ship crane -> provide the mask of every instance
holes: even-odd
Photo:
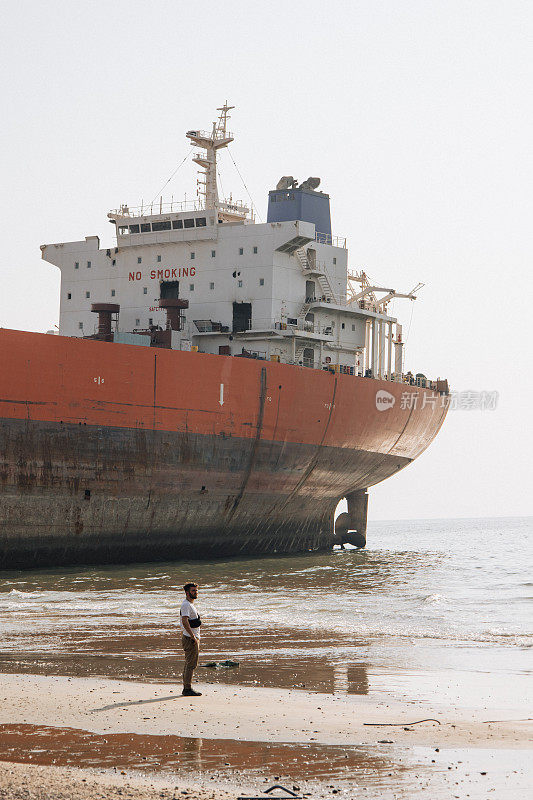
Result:
[[[416,294],[425,284],[421,282],[418,282],[409,293],[400,293],[390,289],[389,293],[378,301],[378,310],[386,312],[386,307],[388,303],[391,299],[400,298],[414,300],[416,300]]]
[[[391,288],[373,285],[365,272],[363,271],[357,273],[348,273],[347,300],[347,304],[358,303],[369,310],[373,310],[377,313],[386,313],[387,305],[392,299],[399,298],[414,300],[416,299],[416,293],[425,285],[420,282],[408,293],[401,293]],[[380,298],[376,298],[376,292],[386,292],[385,296]],[[354,283],[360,283],[360,290],[354,289]]]
[[[374,285],[363,270],[347,274],[347,305],[357,303],[361,309],[380,318],[367,319],[365,329],[364,364],[364,374],[376,377],[396,380],[400,379],[403,371],[403,346],[402,327],[397,320],[387,316],[387,307],[389,302],[396,298],[416,300],[416,293],[425,285],[419,281],[409,293],[397,292],[395,289]],[[376,293],[386,293],[381,297],[377,297]],[[393,325],[397,329],[394,337]]]

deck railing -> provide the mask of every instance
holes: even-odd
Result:
[[[315,240],[317,243],[321,243],[330,245],[344,249],[346,249],[346,244],[347,240],[346,237],[334,236],[332,234],[322,233],[315,230]]]

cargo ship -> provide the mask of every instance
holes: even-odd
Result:
[[[373,284],[364,271],[350,272],[346,241],[332,234],[329,196],[314,176],[301,182],[284,175],[268,194],[267,222],[258,222],[255,212],[236,200],[218,198],[217,155],[234,140],[228,129],[230,107],[225,102],[210,130],[188,130],[192,158],[199,168],[197,200],[118,208],[107,215],[115,229],[116,247],[102,248],[98,237],[41,246],[42,258],[61,270],[60,320],[57,335],[0,329],[0,567],[4,569],[296,552],[365,544],[369,488],[405,467],[425,450],[439,431],[450,405],[447,381],[405,372],[401,323],[388,313],[391,300],[415,301],[417,288],[405,293]],[[334,522],[335,510],[343,497],[348,509]]]

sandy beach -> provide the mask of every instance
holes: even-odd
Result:
[[[527,762],[533,728],[532,720],[511,718],[506,711],[488,713],[482,708],[456,709],[442,704],[418,702],[391,702],[389,698],[337,696],[294,690],[198,684],[204,694],[199,698],[183,698],[179,684],[154,684],[129,681],[2,674],[0,681],[0,759],[20,764],[5,764],[0,771],[1,798],[80,797],[132,797],[140,799],[178,797],[216,798],[255,795],[277,781],[292,788],[308,753],[310,781],[297,781],[298,791],[307,790],[310,796],[351,795],[360,789],[366,797],[412,797],[417,789],[433,789],[433,797],[445,797],[454,783],[457,797],[487,796],[476,793],[498,788],[498,797],[506,797],[506,779],[527,780],[520,772]],[[324,762],[332,777],[328,784],[318,765]],[[347,759],[345,767],[339,764],[339,757]]]
[[[180,683],[162,685],[124,681],[21,675],[2,675],[0,679],[1,695],[0,724],[55,725],[99,733],[130,733],[289,743],[313,742],[331,745],[357,744],[370,745],[384,738],[393,738],[396,745],[436,747],[500,747],[526,748],[530,746],[533,722],[510,720],[508,711],[491,709],[490,716],[481,709],[459,709],[413,701],[406,703],[368,697],[333,696],[296,690],[197,684],[204,693],[201,698],[183,698]],[[439,722],[427,722],[409,727],[409,723],[432,718]],[[391,728],[388,723],[401,723]]]
[[[221,790],[207,790],[190,782],[177,784],[175,780],[149,779],[131,775],[126,779],[122,774],[97,773],[93,770],[84,770],[76,768],[52,767],[4,762],[0,762],[0,798],[12,800],[41,800],[52,797],[56,800],[123,800],[130,798],[137,800],[161,800],[178,796],[190,800],[228,800],[235,795]]]

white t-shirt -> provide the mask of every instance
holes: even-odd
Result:
[[[190,634],[186,631],[183,624],[182,617],[185,616],[189,618],[189,620],[193,619],[197,619],[199,615],[194,605],[188,600],[184,600],[181,606],[180,611],[180,627],[183,634],[184,635],[190,638]],[[196,638],[200,639],[200,625],[196,628],[192,628]]]

